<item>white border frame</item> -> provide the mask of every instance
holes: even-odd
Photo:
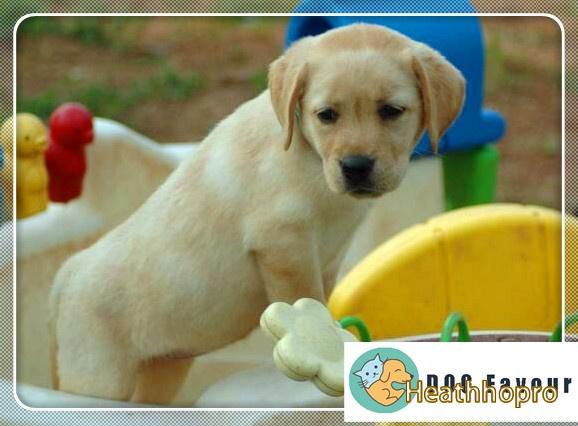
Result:
[[[562,283],[562,318],[565,316],[565,188],[565,97],[566,67],[565,60],[566,34],[564,25],[558,17],[552,14],[544,13],[305,13],[301,14],[289,13],[31,13],[21,17],[16,23],[13,30],[13,117],[16,113],[16,62],[17,30],[21,23],[28,18],[44,16],[51,17],[63,16],[67,17],[80,16],[109,17],[114,16],[161,17],[212,17],[235,16],[260,17],[264,16],[279,17],[306,16],[387,16],[458,17],[476,16],[481,17],[543,17],[551,19],[558,24],[561,32],[561,104],[561,163],[561,171],[562,185],[561,192],[562,210],[561,263],[562,273],[561,277]],[[17,260],[16,243],[16,179],[14,179],[13,190],[13,301],[13,395],[18,405],[27,411],[36,412],[101,411],[263,411],[267,412],[294,411],[343,411],[343,408],[221,408],[141,407],[111,408],[44,408],[30,407],[24,404],[19,398],[16,391],[16,362],[17,358],[16,343],[16,264]],[[565,325],[562,319],[562,341],[565,342]],[[16,161],[13,160],[13,176],[16,176]],[[13,141],[16,136],[16,126],[13,126]]]

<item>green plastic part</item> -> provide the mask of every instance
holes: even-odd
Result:
[[[549,339],[550,342],[562,342],[562,325],[560,321],[552,333]],[[578,324],[578,312],[566,316],[565,322],[565,327],[568,328],[573,325]]]
[[[489,144],[482,147],[469,151],[449,153],[442,157],[445,198],[446,211],[468,206],[493,202],[495,198],[499,158],[499,152],[495,146]]]
[[[341,327],[345,329],[350,327],[354,327],[357,331],[362,342],[371,342],[371,336],[368,328],[366,324],[359,317],[353,316],[348,316],[338,320]]]
[[[471,340],[467,324],[463,315],[459,312],[452,312],[448,317],[445,322],[443,326],[441,335],[440,340],[442,342],[452,342],[452,334],[457,325],[458,331],[458,342],[467,342],[471,341]]]

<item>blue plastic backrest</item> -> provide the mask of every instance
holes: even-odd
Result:
[[[505,133],[505,121],[500,114],[492,110],[483,108],[485,55],[483,37],[479,18],[475,16],[295,16],[290,19],[287,31],[286,47],[301,37],[320,34],[328,30],[358,22],[362,22],[383,25],[398,31],[415,40],[420,41],[439,51],[462,72],[467,82],[465,104],[461,114],[441,140],[439,146],[439,153],[469,150],[497,140]],[[302,14],[317,13],[372,13],[455,12],[471,13],[476,11],[467,0],[456,1],[392,0],[379,2],[375,1],[303,0],[293,12]],[[431,153],[429,139],[426,133],[416,148],[415,155]]]

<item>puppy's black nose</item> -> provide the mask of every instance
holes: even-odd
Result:
[[[373,170],[375,162],[373,158],[366,156],[360,156],[356,155],[354,156],[348,156],[343,158],[340,162],[343,175],[350,183],[360,183],[366,180]]]

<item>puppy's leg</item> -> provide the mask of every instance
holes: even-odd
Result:
[[[326,268],[323,274],[323,281],[324,293],[327,300],[329,300],[332,292],[337,282],[339,269],[340,267],[348,247],[348,244],[344,244],[344,246],[339,250],[338,254],[334,257]]]
[[[93,353],[75,354],[71,351],[64,350],[61,344],[58,357],[59,389],[66,392],[91,396],[101,398],[128,401],[135,386],[137,363],[132,360],[126,359],[120,348],[107,348],[101,344],[97,346],[89,345],[86,350]]]
[[[326,304],[326,298],[324,292],[322,275],[317,246],[313,234],[306,229],[297,227],[288,227],[282,231],[283,238],[271,239],[258,250],[254,252],[258,267],[270,302],[283,302],[292,303],[301,298],[309,297]]]
[[[66,392],[102,398],[128,401],[135,387],[136,373],[138,366],[138,359],[131,352],[129,347],[111,331],[108,324],[101,324],[97,318],[79,318],[73,319],[64,315],[59,318],[56,330],[56,338],[58,339],[57,358],[59,389]]]
[[[139,367],[137,375],[137,381],[136,388],[132,396],[131,401],[139,403],[148,403],[162,405],[168,404],[173,400],[186,378],[190,367],[194,358],[157,358],[142,363]]]

